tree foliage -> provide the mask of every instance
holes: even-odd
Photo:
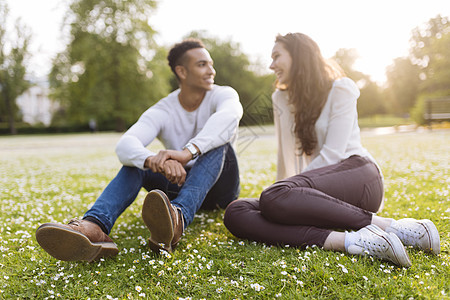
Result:
[[[450,19],[439,15],[431,19],[426,23],[412,30],[411,39],[410,57],[395,59],[393,64],[387,68],[387,81],[386,96],[391,104],[391,108],[394,112],[401,113],[410,112],[417,123],[422,124],[424,120],[423,117],[424,103],[425,99],[446,96],[450,96]]]
[[[341,48],[336,53],[332,59],[337,62],[339,66],[343,69],[347,77],[351,78],[352,80],[356,82],[360,89],[361,94],[358,100],[358,112],[359,116],[368,116],[385,113],[385,106],[383,101],[382,92],[378,85],[369,78],[371,77],[354,69],[354,64],[358,58],[358,54],[356,49],[347,49]]]
[[[425,26],[417,27],[412,31],[411,46],[411,54],[413,62],[419,66],[421,70],[421,76],[423,80],[421,87],[421,92],[432,93],[438,90],[444,90],[450,93],[450,19],[439,15],[429,20]]]
[[[354,69],[354,65],[356,61],[359,57],[359,55],[356,49],[351,48],[353,49],[340,48],[342,49],[338,49],[334,56],[332,58],[343,70],[345,72],[346,76],[350,78],[356,82],[360,80],[364,77],[364,74]]]
[[[244,115],[241,121],[241,125],[260,125],[273,122],[273,115],[271,97],[273,90],[274,77],[272,74],[266,75],[259,75],[249,69],[252,65],[247,55],[242,52],[239,44],[228,40],[224,41],[209,35],[205,31],[197,32],[191,32],[188,37],[192,37],[201,39],[210,53],[213,60],[216,71],[215,82],[220,85],[227,85],[232,87],[238,92],[242,104],[244,108]]]
[[[31,34],[28,28],[20,23],[20,20],[16,20],[12,38],[8,34],[6,27],[9,8],[2,2],[0,2],[0,101],[0,121],[7,120],[9,128],[11,134],[16,134],[17,132],[15,125],[16,118],[18,117],[18,108],[16,102],[16,98],[29,88],[30,84],[25,78],[26,71],[25,62],[28,55],[28,48],[31,37]]]
[[[127,1],[107,0],[76,0],[72,2],[66,17],[66,22],[70,27],[71,40],[65,51],[56,56],[50,76],[50,84],[54,91],[52,97],[60,101],[64,109],[59,116],[59,120],[63,119],[75,124],[87,124],[93,118],[102,129],[113,129],[121,131],[134,122],[142,112],[168,92],[169,85],[161,81],[160,77],[168,78],[169,67],[162,67],[160,63],[161,56],[165,55],[165,49],[156,46],[153,40],[154,31],[148,24],[148,19],[157,4],[152,0],[131,0]]]
[[[386,69],[387,85],[385,92],[388,110],[396,114],[407,114],[412,108],[415,105],[421,81],[419,75],[420,70],[418,66],[413,64],[409,58],[396,58],[393,63]]]
[[[421,68],[423,83],[421,87],[422,91],[432,92],[438,89],[443,89],[450,90],[450,22],[449,17],[438,16],[429,20],[427,24],[416,28],[412,31],[411,44],[411,54],[413,62]]]

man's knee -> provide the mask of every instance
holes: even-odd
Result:
[[[136,167],[128,166],[122,166],[122,167],[119,172],[119,173],[123,173],[127,175],[125,176],[134,175],[141,175],[144,171]]]
[[[222,158],[226,152],[226,145],[228,144],[225,144],[212,149],[207,152],[203,153],[202,154],[198,159],[198,160],[207,158],[214,159],[218,158]]]

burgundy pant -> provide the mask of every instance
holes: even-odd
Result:
[[[371,223],[372,213],[377,211],[382,201],[383,195],[383,185],[380,173],[375,164],[368,159],[358,156],[353,156],[339,163],[299,174],[275,183],[263,191],[259,199],[239,199],[234,201],[227,207],[224,218],[224,224],[231,233],[237,237],[265,243],[271,245],[288,245],[296,247],[310,245],[316,245],[322,247],[332,229],[341,230],[353,229],[357,230]]]

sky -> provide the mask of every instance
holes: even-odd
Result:
[[[371,76],[372,80],[382,84],[385,80],[385,68],[392,64],[395,58],[407,56],[410,48],[409,40],[413,29],[424,24],[439,14],[443,16],[450,16],[450,2],[446,0],[324,0],[226,0],[158,0],[157,10],[149,18],[149,23],[157,32],[155,38],[158,43],[169,47],[180,40],[193,30],[206,30],[209,34],[222,40],[230,40],[239,44],[242,51],[253,61],[259,61],[268,72],[269,70],[271,50],[276,35],[291,32],[301,32],[307,34],[317,42],[324,57],[329,58],[340,48],[355,48],[360,56],[353,68]],[[61,26],[66,8],[65,1],[57,0],[6,0],[10,9],[10,20],[21,18],[22,22],[31,27],[33,35],[31,50],[30,70],[37,76],[45,76],[50,70],[52,57],[65,48],[66,37],[61,34]]]

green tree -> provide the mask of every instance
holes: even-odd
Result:
[[[250,61],[247,55],[241,51],[240,45],[229,40],[224,41],[210,35],[204,31],[197,31],[189,34],[188,37],[198,38],[201,39],[210,53],[217,73],[215,78],[215,82],[220,85],[227,85],[233,87],[238,93],[244,109],[244,115],[241,121],[241,125],[261,125],[273,122],[273,114],[271,96],[273,89],[274,76],[272,74],[266,75],[258,75],[250,69],[255,66]]]
[[[161,56],[166,53],[164,49],[157,47],[153,40],[154,32],[148,23],[148,18],[156,6],[156,2],[152,0],[132,0],[126,1],[104,0],[76,0],[71,3],[66,18],[66,23],[70,24],[71,41],[64,52],[56,56],[50,77],[50,83],[53,90],[52,96],[63,104],[64,110],[58,120],[68,120],[72,124],[88,124],[90,119],[95,119],[102,129],[113,129],[121,131],[134,122],[143,111],[167,93],[170,85],[165,82],[170,71],[168,66],[164,67],[160,64]]]
[[[14,38],[8,39],[6,28],[8,13],[9,11],[7,5],[0,1],[0,100],[0,121],[6,119],[11,134],[16,134],[17,130],[15,124],[18,112],[18,108],[16,104],[17,97],[27,90],[30,85],[25,79],[26,70],[25,65],[25,61],[28,55],[28,48],[31,37],[31,34],[28,28],[20,23],[20,20],[16,20],[15,26],[13,34]]]
[[[354,64],[359,57],[357,51],[354,49],[347,49],[341,48],[336,53],[332,59],[341,67],[347,76],[357,83],[360,89],[361,94],[358,100],[358,112],[359,116],[368,116],[385,113],[385,108],[381,90],[377,84],[371,80],[369,76],[354,69]]]
[[[418,66],[413,64],[409,58],[396,58],[393,63],[386,70],[387,82],[387,86],[385,90],[385,94],[389,111],[398,114],[406,114],[410,112],[416,101],[419,90],[419,86],[421,82],[419,75],[420,70]]]
[[[358,100],[358,115],[362,117],[372,116],[379,114],[386,114],[385,104],[383,100],[383,95],[381,89],[376,82],[370,80],[370,76],[364,75],[364,78],[358,81],[358,85],[360,86],[360,96]]]
[[[411,62],[418,68],[418,79],[411,83],[410,87],[406,86],[402,91],[406,93],[411,89],[416,89],[417,91],[415,103],[411,110],[411,114],[414,120],[419,124],[424,124],[425,121],[423,116],[425,108],[425,103],[426,99],[433,98],[450,97],[450,21],[449,17],[443,17],[439,15],[431,19],[426,24],[417,27],[412,31],[410,55]],[[417,82],[421,83],[416,88],[413,84]]]
[[[445,94],[450,94],[450,21],[449,17],[443,17],[439,15],[431,19],[423,26],[419,26],[412,31],[411,44],[411,54],[413,63],[419,66],[421,71],[421,77],[423,80],[419,90],[423,93],[435,93],[440,90]]]
[[[354,65],[356,61],[359,57],[359,55],[356,49],[352,49],[343,48],[339,49],[338,49],[334,56],[332,58],[343,70],[345,72],[346,76],[350,78],[356,82],[364,78],[364,74],[354,69]]]

